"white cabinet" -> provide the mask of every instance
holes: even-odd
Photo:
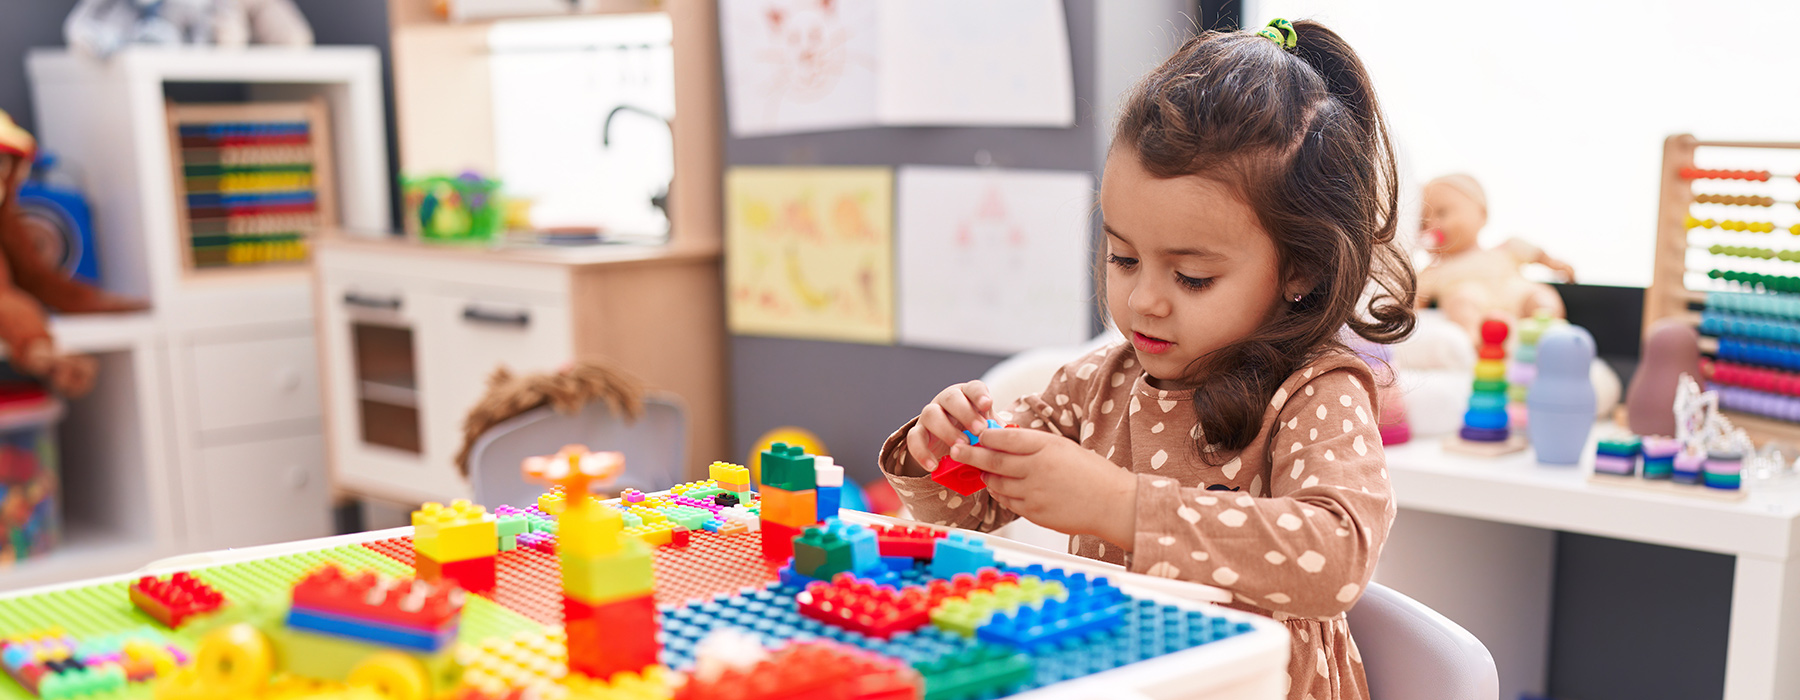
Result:
[[[241,51],[132,47],[104,62],[58,49],[32,49],[27,58],[40,145],[80,175],[94,214],[96,247],[106,288],[150,300],[152,309],[140,314],[59,319],[55,326],[65,348],[97,353],[102,373],[95,394],[73,401],[63,428],[67,542],[56,554],[0,572],[0,589],[30,586],[67,578],[122,573],[156,558],[205,548],[248,545],[330,534],[330,511],[311,271],[304,269],[241,269],[201,273],[186,268],[187,243],[177,226],[175,169],[164,89],[169,82],[242,84],[247,100],[293,101],[322,97],[329,107],[340,225],[365,231],[386,228],[389,220],[380,52],[368,47],[256,48]]]

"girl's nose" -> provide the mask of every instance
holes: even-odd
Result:
[[[1162,317],[1168,315],[1169,309],[1168,296],[1157,289],[1157,285],[1145,281],[1138,284],[1134,287],[1128,299],[1128,304],[1132,311],[1140,316],[1153,317]]]

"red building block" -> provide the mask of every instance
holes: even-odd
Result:
[[[675,547],[686,547],[690,544],[691,530],[678,526],[671,531],[671,538],[668,546]]]
[[[178,629],[187,618],[215,611],[226,602],[223,595],[203,582],[184,572],[178,572],[165,581],[148,576],[140,578],[129,587],[129,596],[135,606],[171,629]]]
[[[839,644],[817,641],[791,643],[748,670],[731,669],[712,680],[692,679],[674,692],[674,700],[916,700],[922,695],[923,681],[915,671],[899,660]]]
[[[976,493],[986,487],[979,469],[945,456],[939,462],[938,466],[931,474],[932,480],[961,495],[967,496]]]
[[[414,566],[417,577],[422,580],[434,582],[449,581],[472,593],[488,593],[494,591],[496,579],[496,556],[491,556],[452,562],[439,562],[424,554],[415,552]]]
[[[649,594],[598,605],[592,605],[574,598],[564,597],[564,624],[567,637],[568,667],[570,672],[583,674],[596,679],[608,679],[618,672],[641,672],[645,667],[657,664],[660,647],[657,641],[658,624],[654,597]]]
[[[765,560],[782,561],[793,557],[793,540],[802,533],[801,529],[766,520],[762,520],[761,525],[762,549]]]
[[[440,630],[460,619],[465,595],[454,585],[410,579],[385,579],[371,569],[347,575],[335,564],[327,564],[296,583],[292,593],[292,604],[297,607],[331,614],[351,616],[369,621],[415,629]]]
[[[875,525],[871,528],[876,532],[881,556],[888,557],[904,556],[927,561],[932,558],[936,540],[945,537],[948,532],[925,527],[903,526],[892,527],[880,525]]]
[[[930,598],[926,588],[912,585],[898,590],[890,586],[878,586],[866,580],[860,580],[847,573],[840,573],[829,582],[816,582],[808,585],[805,591],[795,597],[801,615],[870,636],[885,639],[897,633],[914,630],[929,623]]]

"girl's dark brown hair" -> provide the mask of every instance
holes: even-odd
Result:
[[[1157,178],[1198,176],[1228,184],[1249,205],[1277,248],[1283,290],[1296,282],[1311,284],[1307,292],[1252,335],[1200,358],[1191,371],[1205,378],[1193,395],[1205,440],[1220,449],[1201,453],[1209,462],[1222,463],[1247,447],[1260,432],[1263,413],[1277,388],[1300,367],[1325,353],[1346,350],[1338,335],[1344,326],[1368,341],[1386,344],[1405,338],[1414,329],[1415,274],[1395,239],[1398,189],[1394,151],[1370,79],[1358,57],[1339,35],[1314,21],[1294,22],[1299,44],[1291,50],[1256,34],[1208,32],[1192,39],[1139,83],[1122,109],[1114,140],[1114,157],[1134,157]],[[1371,292],[1366,308],[1358,309],[1366,290]]]

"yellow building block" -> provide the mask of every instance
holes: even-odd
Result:
[[[642,505],[631,507],[630,512],[640,517],[645,525],[668,522],[668,517],[660,508]]]
[[[653,561],[652,546],[637,538],[625,537],[623,550],[615,554],[602,557],[593,557],[564,553],[559,557],[564,593],[570,597],[592,605],[600,605],[631,597],[647,595],[653,592]]]
[[[566,509],[558,519],[558,552],[583,556],[605,556],[618,553],[622,548],[623,514],[615,508],[591,502],[585,506]]]
[[[659,665],[645,668],[642,673],[621,672],[604,681],[590,678],[580,674],[569,674],[562,682],[567,693],[564,700],[669,700],[672,696],[674,687],[666,667]]]
[[[562,486],[553,486],[550,491],[540,496],[537,501],[539,510],[551,515],[561,515],[565,506],[565,494]]]
[[[1495,359],[1484,359],[1477,362],[1475,368],[1475,377],[1479,380],[1492,381],[1506,379],[1506,366],[1504,361]]]
[[[750,475],[747,468],[740,465],[719,461],[714,461],[709,468],[709,477],[722,488],[733,491],[739,491],[743,489],[733,489],[728,485],[741,485],[747,487],[750,483]]]
[[[428,503],[412,514],[415,550],[441,562],[452,562],[497,555],[498,551],[498,521],[481,506],[460,499],[447,506],[437,503]]]
[[[672,539],[672,532],[675,527],[674,523],[666,520],[655,523],[647,523],[638,527],[628,528],[624,531],[625,535],[636,538],[644,543],[653,547],[669,544]]]
[[[692,491],[709,489],[710,488],[723,488],[714,480],[709,479],[705,480],[690,482],[679,484],[669,489],[672,493],[679,495],[685,495]]]
[[[766,522],[773,522],[793,528],[807,528],[818,522],[817,513],[816,490],[810,489],[795,492],[765,486],[761,492],[761,519]]]

